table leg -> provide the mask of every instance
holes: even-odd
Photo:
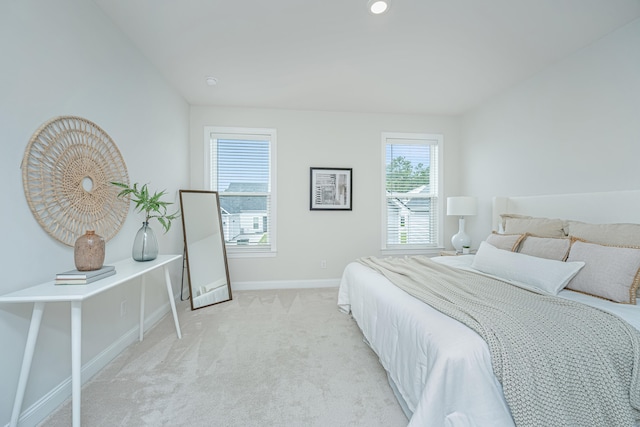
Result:
[[[81,406],[81,342],[82,316],[82,301],[71,301],[71,348],[72,370],[72,425],[75,427],[80,427],[81,423],[81,414],[80,410]]]
[[[143,341],[144,329],[145,301],[146,285],[146,274],[141,276],[141,286],[140,303],[139,334],[139,341],[141,342]]]
[[[167,288],[168,295],[170,302],[171,307],[173,314],[176,331],[178,338],[180,339],[182,338],[175,303],[169,272],[168,265],[163,266],[165,276],[165,280]]]
[[[11,427],[17,426],[19,418],[30,370],[33,356],[45,305],[45,302],[35,302],[33,307],[32,316],[27,338],[20,375],[10,422]]]

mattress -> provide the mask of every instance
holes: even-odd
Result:
[[[341,310],[352,315],[370,346],[377,355],[409,417],[409,426],[514,426],[513,421],[500,384],[493,374],[488,346],[480,336],[467,327],[414,298],[392,284],[380,274],[355,261],[345,268],[339,291],[338,305]],[[617,304],[569,291],[562,291],[559,296],[601,308],[622,317],[640,330],[640,307],[636,306]],[[470,269],[473,255],[450,257],[437,257],[432,260],[459,268]]]

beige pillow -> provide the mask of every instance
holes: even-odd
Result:
[[[580,261],[585,262],[585,266],[581,270],[568,284],[566,288],[618,302],[636,304],[637,291],[640,284],[640,248],[618,247],[602,245],[576,240],[571,246],[567,262]]]
[[[541,237],[565,237],[564,226],[564,221],[560,219],[556,219],[529,217],[514,217],[504,217],[504,234],[520,234],[529,233]]]
[[[499,249],[510,251],[515,251],[522,240],[525,236],[524,234],[500,234],[494,232],[486,238],[486,242]]]
[[[529,219],[533,218],[533,217],[525,215],[515,214],[502,214],[500,215],[501,219],[501,225],[502,233],[504,233],[504,230],[506,226],[506,220],[509,218]]]
[[[571,220],[567,222],[567,235],[594,243],[616,246],[625,246],[640,247],[640,224],[628,224],[624,223],[614,224],[592,224]]]
[[[536,257],[549,259],[563,261],[567,258],[571,244],[571,239],[567,238],[556,238],[542,237],[530,235],[526,235],[524,239],[519,245],[518,252]]]

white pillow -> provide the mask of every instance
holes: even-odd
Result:
[[[471,267],[479,271],[498,277],[518,286],[535,291],[555,295],[564,288],[585,264],[584,262],[565,262],[535,257],[519,253],[498,249],[483,241],[480,246],[475,256]]]

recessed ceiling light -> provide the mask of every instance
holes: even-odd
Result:
[[[390,5],[388,0],[368,0],[368,1],[367,5],[370,12],[377,15],[383,13],[387,11]]]
[[[213,86],[217,85],[217,80],[216,78],[211,76],[207,76],[205,82],[206,80],[207,85],[212,86]]]

